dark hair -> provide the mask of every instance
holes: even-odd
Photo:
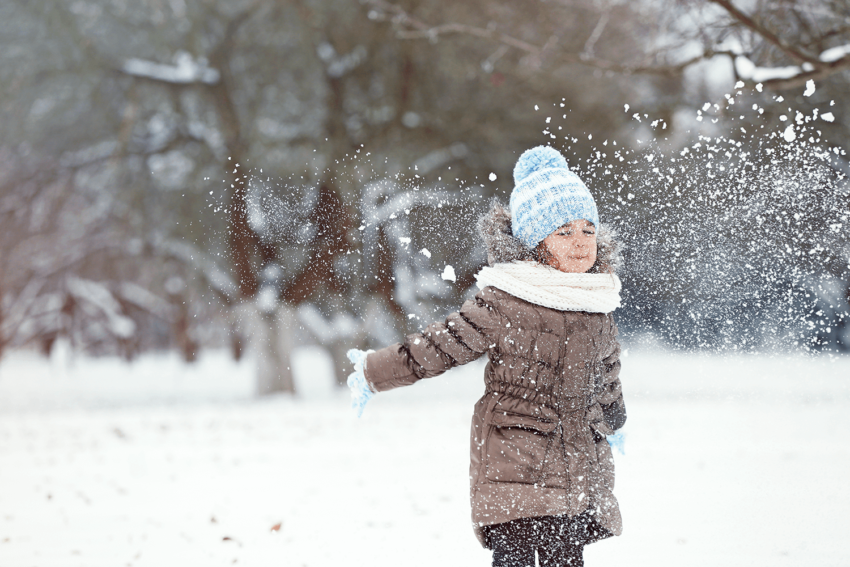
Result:
[[[532,250],[532,258],[539,263],[550,266],[556,269],[560,268],[559,262],[549,249],[544,241],[540,241],[536,247]]]

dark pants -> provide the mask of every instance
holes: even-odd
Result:
[[[584,513],[572,518],[565,516],[548,516],[519,519],[487,527],[487,534],[493,553],[493,567],[535,567],[535,550],[539,558],[540,567],[583,567],[583,549],[586,544],[611,536],[610,532],[597,524],[590,514]]]

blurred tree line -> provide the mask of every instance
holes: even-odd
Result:
[[[800,140],[818,129],[813,147],[843,147],[850,131],[847,93],[850,64],[850,9],[844,2],[783,0],[622,2],[602,0],[445,1],[117,0],[10,0],[0,5],[0,349],[33,345],[48,353],[60,337],[79,350],[132,357],[149,350],[178,349],[190,361],[206,346],[228,346],[238,358],[247,347],[257,353],[259,393],[293,389],[289,353],[298,341],[313,340],[329,348],[341,382],[347,373],[346,349],[385,344],[445,313],[474,291],[474,275],[485,259],[472,227],[494,194],[506,201],[512,186],[511,169],[520,151],[545,142],[562,149],[580,171],[626,244],[625,305],[619,319],[627,337],[651,331],[674,347],[755,349],[781,345],[847,349],[848,262],[846,162],[838,149],[816,164],[780,140],[753,138],[730,154],[729,172],[716,177],[705,150],[691,152],[696,159],[662,170],[647,161],[648,155],[675,156],[701,139],[782,120],[790,105],[807,117],[828,107],[834,121],[798,122]],[[780,185],[774,163],[781,154],[790,166]],[[808,80],[818,81],[814,96],[801,96]],[[741,189],[731,172],[754,182]]]

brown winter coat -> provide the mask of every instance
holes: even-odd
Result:
[[[485,372],[485,393],[475,406],[472,422],[470,476],[473,526],[480,541],[488,548],[484,526],[525,517],[566,514],[572,517],[588,509],[600,525],[616,536],[622,532],[618,503],[613,495],[614,463],[606,437],[624,424],[625,413],[619,376],[620,365],[616,326],[612,314],[561,311],[532,304],[493,287],[486,287],[443,322],[434,324],[396,344],[369,355],[364,373],[373,391],[380,392],[438,375],[449,369],[475,360],[486,353],[489,359]],[[479,227],[487,245],[490,264],[509,261],[529,254],[510,234],[510,217],[505,209],[496,205]],[[600,226],[597,264],[590,271],[613,271],[616,246]]]

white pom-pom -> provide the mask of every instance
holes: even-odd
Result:
[[[519,184],[524,180],[537,171],[552,168],[567,168],[567,162],[563,155],[555,149],[548,146],[539,146],[523,152],[516,164],[513,172],[515,184]]]

